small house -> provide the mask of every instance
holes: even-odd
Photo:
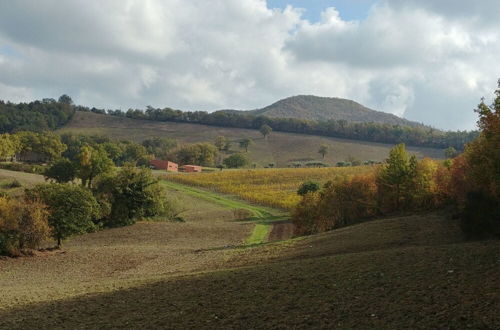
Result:
[[[150,165],[154,168],[160,170],[164,170],[172,172],[178,172],[178,164],[165,160],[154,159],[150,161]]]
[[[202,172],[202,168],[201,166],[193,165],[183,165],[185,166],[181,166],[181,171],[184,172],[192,173],[197,172]]]

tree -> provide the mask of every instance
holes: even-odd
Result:
[[[13,256],[18,255],[26,248],[33,249],[38,247],[42,241],[49,237],[50,233],[50,228],[48,222],[48,218],[49,214],[46,206],[37,200],[17,200],[4,197],[0,197],[0,255],[4,254]]]
[[[18,146],[18,142],[16,137],[17,136],[6,133],[4,134],[0,134],[0,161],[4,160],[8,160],[12,158],[15,154],[17,152]]]
[[[95,228],[93,221],[99,217],[101,213],[101,208],[92,194],[88,189],[77,185],[52,183],[35,186],[36,187],[26,191],[27,198],[31,200],[39,200],[48,206],[50,214],[49,219],[49,224],[52,230],[52,236],[57,242],[57,246],[60,247],[63,240],[73,235],[85,233]]]
[[[176,156],[177,160],[180,164],[189,164],[205,166],[213,166],[217,157],[217,151],[216,147],[211,144],[207,143],[197,143],[195,144],[187,145],[183,146],[176,152]]]
[[[415,174],[417,162],[415,156],[410,157],[405,148],[405,144],[398,144],[390,152],[389,157],[386,161],[385,165],[381,168],[378,178],[379,199],[384,200],[390,203],[389,209],[395,208],[395,210],[399,210],[400,208],[406,185],[410,183]]]
[[[127,163],[116,175],[110,175],[103,177],[97,182],[95,190],[99,199],[107,204],[109,209],[109,214],[104,220],[104,225],[108,227],[115,227],[133,224],[138,219],[142,217],[150,217],[163,214],[169,207],[165,189],[159,184],[158,179],[154,177],[149,169],[143,168],[139,169]]]
[[[302,183],[297,192],[298,195],[303,196],[307,194],[307,193],[319,191],[320,189],[320,185],[316,182],[311,181],[307,181],[307,182]]]
[[[223,163],[229,168],[237,168],[246,166],[249,162],[246,156],[240,153],[238,153],[232,155],[225,159]]]
[[[63,152],[68,148],[61,140],[60,136],[50,132],[39,133],[33,132],[20,132],[16,134],[19,140],[19,150],[22,158],[31,153],[39,156],[39,161],[50,161],[59,158]]]
[[[142,144],[146,149],[149,154],[153,154],[157,158],[166,160],[168,157],[170,152],[177,147],[177,142],[175,139],[156,137],[155,138],[147,139],[142,142]]]
[[[462,227],[469,236],[495,236],[500,237],[500,80],[498,80],[498,88],[495,92],[496,97],[492,105],[487,106],[482,99],[476,111],[479,116],[478,126],[481,131],[480,136],[475,140],[467,145],[463,156],[455,158],[451,167],[452,175],[452,182],[458,182],[454,197],[457,201],[458,206],[462,213]],[[460,170],[461,166],[466,171]],[[457,159],[462,160],[460,163]]]
[[[319,147],[318,154],[319,152],[324,160],[325,156],[328,152],[328,145],[324,144],[323,144]]]
[[[262,134],[265,139],[267,139],[267,136],[270,135],[273,129],[269,125],[265,124],[263,124],[260,128],[259,130],[261,134]]]
[[[44,175],[46,180],[52,180],[58,183],[65,183],[70,182],[74,180],[76,176],[76,169],[74,164],[69,160],[65,158],[61,158],[55,162],[48,168],[45,170]]]
[[[81,150],[77,157],[77,175],[82,181],[83,186],[91,187],[94,179],[96,177],[103,174],[108,173],[113,169],[113,162],[109,158],[107,154],[102,147],[95,148],[88,146],[83,146]]]
[[[457,150],[451,146],[446,149],[445,150],[445,154],[446,158],[455,158],[458,154]]]
[[[247,151],[248,153],[248,148],[253,144],[253,140],[249,138],[245,138],[241,140],[240,140],[239,144],[240,148],[244,148],[246,153]]]
[[[214,142],[214,144],[220,153],[224,149],[228,142],[226,138],[223,136],[217,136]]]
[[[73,103],[72,99],[68,95],[64,94],[59,97],[58,102],[64,104],[68,105],[72,105]]]

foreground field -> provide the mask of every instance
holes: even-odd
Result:
[[[59,130],[60,133],[71,133],[89,135],[102,135],[117,139],[133,140],[139,142],[151,137],[166,137],[178,139],[182,143],[188,143],[213,141],[217,136],[222,135],[234,142],[230,151],[242,151],[238,146],[238,141],[244,138],[250,138],[254,140],[254,144],[250,147],[248,155],[252,163],[260,167],[273,163],[280,167],[286,167],[290,162],[299,161],[322,160],[318,152],[319,146],[324,143],[330,147],[324,161],[331,164],[346,160],[350,156],[362,161],[368,160],[381,161],[386,158],[392,145],[298,134],[275,132],[267,139],[263,139],[261,134],[256,130],[218,127],[192,124],[168,122],[158,122],[116,117],[83,112],[77,112],[72,121],[65,127]],[[409,152],[413,153],[420,157],[443,158],[444,152],[438,149],[409,147]]]
[[[335,181],[350,175],[374,171],[376,167],[370,166],[360,166],[358,167],[336,168],[304,168],[282,169],[265,169],[230,171],[221,171],[209,173],[199,173],[168,175],[163,177],[167,180],[202,187],[223,193],[235,195],[247,201],[260,204],[283,209],[292,209],[299,201],[301,197],[296,194],[297,190],[302,183],[309,180],[318,182],[322,184],[330,180]]]
[[[455,223],[439,213],[378,220],[307,238],[257,247],[227,251],[224,267],[246,266],[186,276],[160,278],[144,283],[127,284],[122,278],[123,270],[108,274],[107,280],[114,282],[114,287],[99,293],[93,285],[86,288],[89,295],[72,292],[72,298],[58,299],[50,295],[62,289],[67,273],[52,279],[50,288],[44,290],[46,302],[27,304],[28,300],[0,311],[0,328],[16,329],[29,328],[288,328],[341,328],[345,329],[390,328],[453,328],[494,329],[499,327],[500,294],[497,275],[500,270],[500,241],[464,242]],[[22,281],[15,291],[28,295],[28,289],[36,287],[37,283]],[[32,267],[41,275],[48,272],[48,267]],[[116,237],[114,231],[107,231],[108,238]],[[141,267],[140,262],[129,269],[133,271]],[[95,278],[93,282],[103,282],[102,278]],[[93,258],[85,263],[97,263]]]

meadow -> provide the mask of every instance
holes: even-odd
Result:
[[[249,169],[229,171],[220,171],[209,173],[174,174],[163,176],[167,180],[199,187],[226,194],[234,195],[249,202],[287,210],[291,210],[300,200],[300,196],[297,195],[297,190],[302,183],[306,181],[315,181],[321,184],[331,181],[339,180],[347,176],[362,173],[370,172],[375,170],[377,166],[358,166],[356,167],[305,168],[269,169]]]
[[[164,137],[177,139],[180,144],[203,142],[213,142],[217,136],[224,136],[231,141],[232,145],[228,154],[245,151],[238,146],[238,141],[244,138],[251,138],[254,143],[249,147],[247,155],[251,163],[259,167],[264,167],[272,163],[279,167],[285,167],[295,162],[322,161],[331,165],[345,161],[350,157],[362,161],[384,161],[393,145],[352,140],[291,133],[274,132],[265,140],[258,130],[211,126],[172,122],[158,122],[104,115],[86,112],[77,112],[71,122],[56,132],[65,133],[106,136],[116,140],[131,140],[135,142],[141,142],[146,139],[156,137]],[[439,159],[444,157],[444,152],[440,149],[417,147],[408,147],[408,151],[420,158],[427,157]],[[321,144],[328,145],[328,152],[323,159],[318,150]]]

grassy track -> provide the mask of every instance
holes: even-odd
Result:
[[[169,181],[163,180],[161,182],[167,187],[194,197],[202,199],[225,207],[231,209],[245,209],[252,212],[253,216],[248,220],[253,220],[257,222],[251,234],[245,242],[249,245],[259,244],[266,241],[272,228],[272,222],[286,219],[286,215],[281,211],[271,209],[259,206],[249,204],[243,201],[236,200],[229,197],[212,192],[177,183]]]

